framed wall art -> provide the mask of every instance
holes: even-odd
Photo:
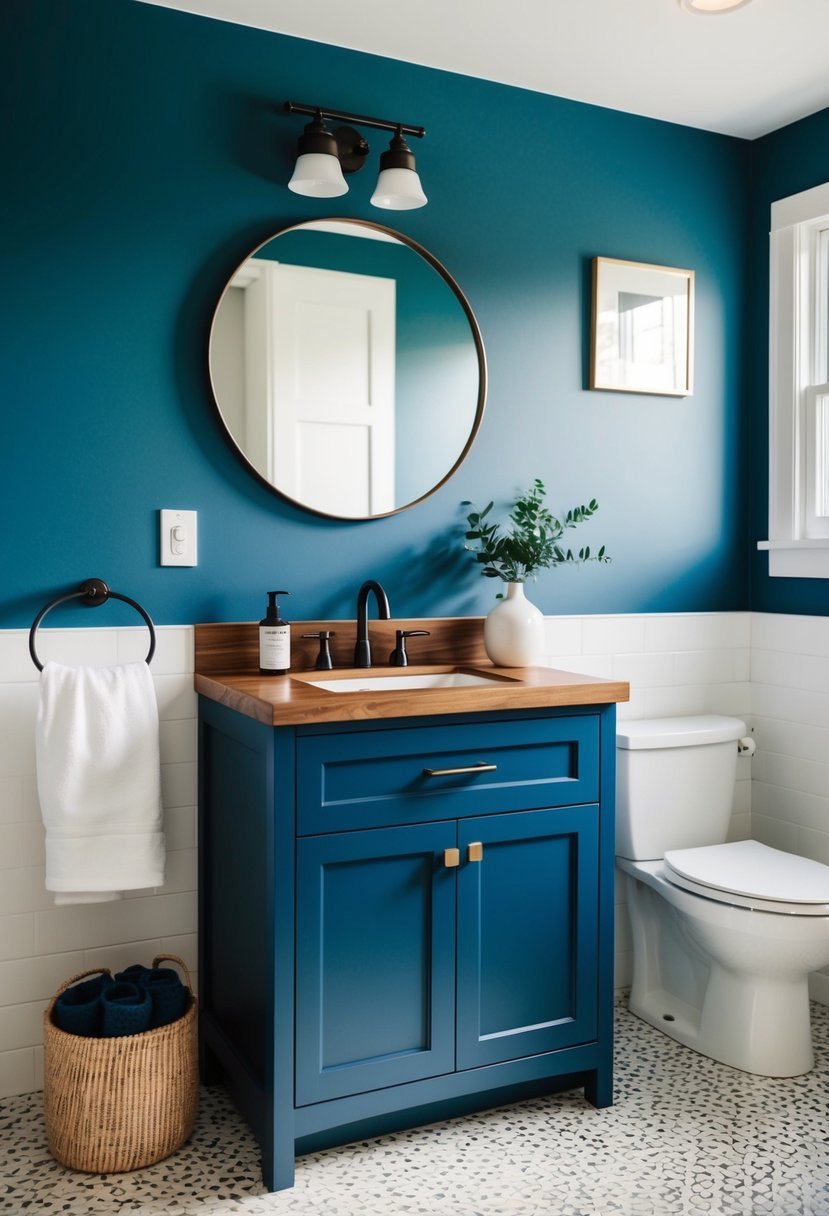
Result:
[[[593,260],[592,318],[590,358],[590,388],[595,389],[676,396],[690,396],[693,388],[693,345],[694,271],[596,256]]]

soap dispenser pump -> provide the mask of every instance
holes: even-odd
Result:
[[[290,654],[291,644],[289,623],[281,617],[277,596],[289,595],[289,591],[268,591],[268,606],[266,616],[259,622],[259,672],[264,675],[285,675],[290,667]]]

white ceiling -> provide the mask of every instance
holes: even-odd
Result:
[[[389,0],[154,0],[145,2],[499,82],[722,133],[754,138],[829,105],[829,0],[754,0],[743,8],[717,16],[688,14],[674,0],[428,0],[405,6]]]

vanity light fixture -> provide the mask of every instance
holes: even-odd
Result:
[[[350,125],[328,130],[327,120],[340,120],[350,124],[394,132],[389,147],[380,157],[380,172],[371,203],[380,208],[399,210],[421,207],[427,202],[416,168],[415,158],[406,140],[405,135],[423,138],[426,128],[331,109],[286,101],[283,108],[288,112],[312,117],[298,141],[298,155],[293,174],[288,184],[289,189],[305,196],[325,198],[347,193],[348,185],[343,175],[357,172],[363,165],[370,149],[365,139]]]
[[[717,14],[735,10],[748,4],[752,0],[679,0],[680,7],[690,13],[705,15]]]
[[[308,123],[298,141],[298,154],[293,174],[287,186],[294,192],[314,197],[335,197],[347,193],[348,186],[343,175],[336,138],[326,127],[322,116],[318,115],[312,122]]]

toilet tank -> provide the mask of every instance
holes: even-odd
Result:
[[[726,839],[732,807],[737,756],[737,741],[747,732],[744,721],[720,715],[693,716],[619,721],[616,734],[617,786],[616,855],[633,860],[654,860],[662,858],[667,850],[721,843]]]

